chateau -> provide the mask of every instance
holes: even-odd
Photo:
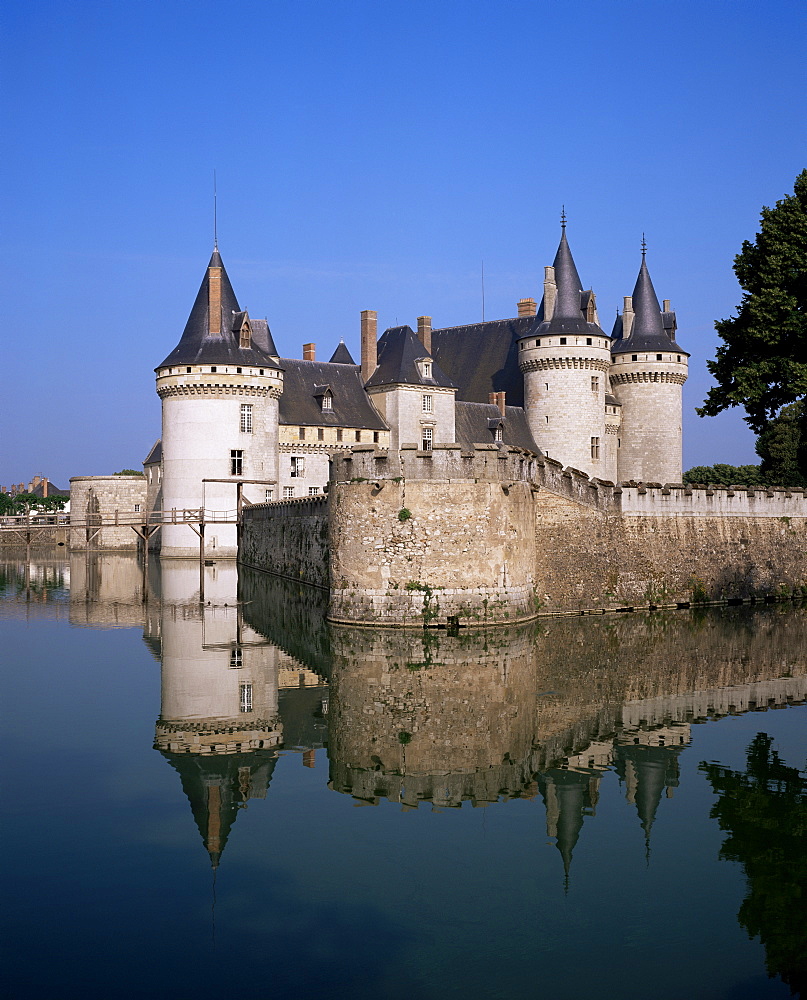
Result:
[[[242,312],[217,248],[213,253],[181,339],[155,371],[163,410],[163,436],[144,464],[151,491],[150,506],[165,510],[196,508],[234,510],[238,493],[250,504],[319,494],[328,482],[330,456],[366,442],[395,452],[408,443],[424,453],[446,444],[501,443],[544,454],[599,479],[681,482],[681,388],[687,376],[687,354],[675,342],[676,321],[667,301],[661,309],[643,257],[637,281],[611,336],[600,327],[594,293],[583,289],[566,236],[565,224],[553,266],[545,269],[543,300],[521,299],[516,318],[434,330],[429,316],[418,317],[416,334],[409,326],[390,327],[378,340],[376,312],[361,313],[361,365],[342,342],[328,362],[316,361],[314,344],[303,345],[303,360],[280,358],[267,323]],[[161,543],[163,556],[196,555],[197,545],[188,527],[165,526]],[[219,555],[236,555],[235,529],[222,528],[210,542]]]
[[[216,246],[178,344],[156,368],[156,390],[162,402],[162,436],[144,462],[145,477],[88,477],[71,480],[72,511],[110,528],[71,531],[71,547],[132,548],[132,525],[118,527],[117,511],[132,511],[143,520],[139,532],[164,558],[229,559],[328,590],[331,621],[396,625],[466,620],[498,625],[550,613],[664,606],[807,593],[807,499],[803,490],[682,485],[682,391],[690,356],[676,342],[676,318],[668,300],[659,304],[643,253],[638,276],[610,335],[601,328],[594,292],[584,289],[568,243],[565,222],[553,265],[545,268],[542,299],[522,298],[514,318],[433,329],[430,316],[378,333],[376,312],[361,312],[361,361],[356,362],[343,341],[327,362],[317,361],[315,344],[304,344],[302,360],[279,357],[268,323],[242,311]]]

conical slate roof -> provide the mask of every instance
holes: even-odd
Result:
[[[330,359],[329,363],[336,364],[348,364],[353,365],[356,363],[350,353],[343,340],[340,340],[340,342]]]
[[[218,249],[214,250],[179,344],[158,367],[188,364],[222,364],[249,365],[276,369],[280,367],[254,340],[248,348],[240,348],[240,335],[234,328],[236,322],[243,322],[245,315],[241,311]],[[218,297],[220,316],[210,317],[210,302],[216,300],[216,296],[211,296],[211,278],[215,270],[220,269],[220,292]]]
[[[607,336],[597,325],[586,320],[583,310],[583,299],[590,297],[582,290],[582,285],[568,242],[564,223],[560,242],[554,261],[554,269],[557,294],[552,317],[547,321],[542,321],[543,308],[528,333],[529,337],[561,333],[584,333],[588,335]]]
[[[410,326],[400,326],[387,329],[378,342],[378,366],[366,384],[367,388],[382,385],[402,384],[458,388],[446,375],[432,359],[432,377],[424,379],[417,364],[418,360],[431,359],[431,357]]]
[[[637,352],[675,351],[689,357],[665,331],[663,316],[646,264],[644,253],[632,298],[634,317],[629,337],[624,337],[621,317],[617,318],[614,331],[617,336],[612,345],[612,354]]]

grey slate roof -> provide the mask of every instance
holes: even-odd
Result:
[[[343,340],[340,340],[340,342],[330,359],[330,363],[347,364],[353,365],[356,363],[352,357],[348,349]]]
[[[432,355],[436,363],[459,388],[456,399],[487,404],[490,392],[505,391],[507,402],[517,406],[523,405],[523,378],[518,365],[518,340],[527,334],[535,322],[543,317],[543,302],[536,316],[521,317],[432,330]]]
[[[158,367],[188,364],[223,364],[246,365],[277,369],[279,366],[254,340],[249,348],[240,348],[238,334],[233,332],[234,319],[240,319],[241,311],[217,248],[213,253],[179,344]],[[209,330],[209,280],[211,267],[221,267],[221,334],[211,334]]]
[[[278,358],[278,353],[274,343],[272,335],[266,319],[256,319],[250,318],[252,341],[267,355],[274,358]]]
[[[284,373],[284,389],[279,401],[279,422],[288,425],[348,427],[387,430],[387,426],[365,392],[362,384],[360,366],[353,364],[340,364],[292,359],[281,359]],[[321,409],[322,393],[327,386],[332,396],[332,410]]]
[[[427,351],[410,326],[400,326],[387,329],[378,342],[378,366],[366,384],[369,387],[399,384],[448,387],[456,389],[456,384],[443,372],[440,366]],[[432,378],[423,378],[416,363],[418,360],[432,358]]]
[[[161,439],[158,439],[153,446],[143,464],[145,466],[158,463],[162,461],[162,443]]]
[[[557,294],[552,316],[549,321],[543,321],[542,317],[536,317],[528,336],[541,336],[553,334],[578,333],[600,336],[607,336],[596,324],[587,322],[585,311],[593,293],[584,291],[568,243],[564,226],[559,246],[554,261],[555,280],[557,287]]]
[[[525,412],[520,406],[506,406],[504,419],[496,404],[457,401],[455,409],[456,429],[456,441],[465,447],[469,447],[476,443],[492,443],[495,439],[495,428],[501,424],[503,444],[515,446],[539,454],[540,450],[533,438],[528,425]]]
[[[612,354],[618,354],[635,352],[676,351],[688,357],[688,353],[682,350],[666,331],[660,306],[643,256],[642,262],[633,293],[634,318],[630,333],[626,339],[622,334],[622,320],[619,316],[614,330],[619,326],[619,335],[612,345]],[[674,337],[674,327],[672,333]]]

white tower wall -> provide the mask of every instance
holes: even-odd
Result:
[[[687,358],[685,354],[662,352],[644,353],[615,355],[611,373],[612,391],[622,404],[622,419],[617,473],[619,481],[633,480],[643,482],[680,483],[682,479],[682,387],[687,377]]]
[[[243,482],[243,499],[254,502],[264,500],[266,485],[278,483],[278,399],[282,391],[282,372],[272,369],[238,371],[221,365],[222,371],[211,371],[211,366],[187,366],[180,369],[159,369],[156,388],[163,402],[163,480],[162,484],[163,512],[181,522],[184,510],[204,509],[206,519],[232,518],[232,523],[209,524],[206,528],[205,554],[229,558],[237,556],[237,483]],[[200,540],[190,525],[168,523],[162,528],[161,553],[163,557],[198,557]],[[250,406],[251,430],[242,430],[242,404]],[[241,452],[240,474],[233,471],[233,452]]]
[[[607,478],[605,415],[605,394],[608,388],[607,377],[610,364],[610,340],[604,335],[569,334],[564,336],[554,335],[526,338],[520,342],[519,363],[524,376],[525,411],[535,442],[549,457],[585,472],[592,477]]]

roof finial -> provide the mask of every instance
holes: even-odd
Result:
[[[566,225],[566,220],[565,205],[562,205],[561,218],[561,223],[562,229],[565,233]]]
[[[645,233],[643,231],[642,238],[642,244],[641,242],[643,261],[646,255],[647,245],[645,237]]]
[[[217,234],[217,195],[216,172],[215,168],[213,171],[214,203],[214,250],[218,251]]]

